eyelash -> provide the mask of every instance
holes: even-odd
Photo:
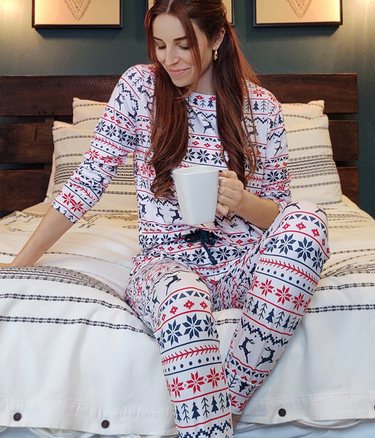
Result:
[[[186,46],[179,46],[180,49],[188,51],[189,49],[190,51],[190,48]],[[163,46],[157,46],[156,49],[159,50],[163,50],[167,47]]]

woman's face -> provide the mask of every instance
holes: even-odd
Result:
[[[199,76],[198,69],[194,61],[193,53],[188,44],[186,34],[181,22],[177,17],[167,14],[161,14],[155,18],[153,25],[153,31],[155,43],[156,57],[170,76],[173,83],[178,87],[186,87],[192,85],[198,78],[198,83],[197,87],[194,91],[204,94],[213,94],[212,77],[212,59],[213,51],[219,47],[225,32],[222,30],[222,36],[218,38],[215,42],[210,43],[207,39],[205,35],[193,21],[193,25],[197,38],[201,60],[201,71]]]

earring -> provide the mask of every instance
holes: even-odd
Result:
[[[218,50],[216,49],[215,48],[213,56],[213,60],[216,61],[218,58]]]

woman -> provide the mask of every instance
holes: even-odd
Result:
[[[121,78],[96,129],[93,141],[84,161],[58,195],[40,226],[12,264],[16,266],[33,264],[54,242],[96,202],[116,172],[116,166],[124,163],[127,153],[134,152],[135,174],[139,212],[139,238],[141,253],[134,258],[134,267],[127,289],[127,301],[147,326],[152,329],[160,346],[162,364],[175,415],[179,437],[229,437],[233,435],[233,424],[254,392],[269,375],[297,326],[315,290],[324,263],[329,255],[325,214],[314,205],[306,202],[291,205],[287,165],[288,151],[280,104],[270,93],[256,85],[256,80],[239,49],[235,35],[227,20],[222,0],[157,0],[145,17],[149,56],[154,64],[131,67]],[[213,165],[221,170],[216,222],[196,227],[186,225],[181,218],[171,176],[173,168],[192,165]],[[226,358],[221,358],[213,311],[230,307],[241,308],[243,312]]]

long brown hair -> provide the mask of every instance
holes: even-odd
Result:
[[[211,43],[223,28],[225,32],[224,38],[218,50],[218,59],[213,62],[213,86],[216,98],[217,126],[222,145],[222,155],[229,169],[235,172],[244,185],[254,172],[256,161],[254,149],[244,121],[243,111],[245,98],[249,99],[247,88],[247,81],[258,83],[255,75],[240,50],[237,38],[226,17],[226,10],[221,0],[156,0],[146,15],[145,26],[147,35],[148,55],[151,61],[155,63],[156,73],[153,107],[154,122],[152,126],[150,158],[150,164],[155,167],[156,177],[151,189],[156,197],[168,196],[171,192],[172,181],[171,172],[185,157],[188,144],[188,123],[187,106],[185,98],[194,88],[196,83],[184,91],[176,87],[163,67],[157,60],[153,32],[153,23],[156,17],[164,12],[178,17],[186,33],[188,43],[199,72],[201,68],[201,62],[198,44],[192,22],[196,23]]]

